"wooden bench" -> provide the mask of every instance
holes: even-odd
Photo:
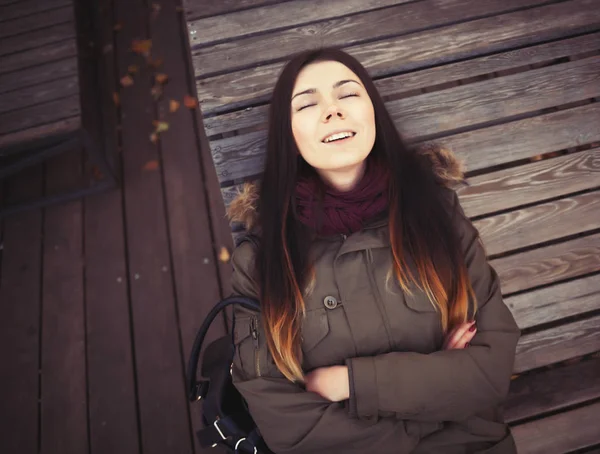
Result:
[[[412,144],[435,141],[451,148],[466,163],[470,185],[458,191],[464,209],[481,233],[491,262],[501,279],[505,300],[522,330],[506,414],[521,453],[599,452],[600,436],[600,154],[600,9],[597,0],[544,1],[540,0],[450,0],[392,1],[336,0],[328,2],[246,0],[238,9],[226,3],[213,10],[204,9],[204,1],[188,0],[186,6],[188,33],[205,130],[226,205],[232,200],[242,182],[260,177],[264,156],[269,95],[288,55],[304,49],[326,45],[340,45],[366,65],[400,130]]]
[[[95,175],[91,183],[75,188],[67,188],[65,192],[49,194],[38,200],[29,200],[4,208],[0,214],[4,214],[76,198],[112,187],[116,184],[116,179],[97,139],[91,137],[86,126],[87,121],[98,121],[98,97],[92,58],[85,59],[78,43],[78,37],[73,0],[51,0],[47,1],[27,0],[16,2],[4,0],[0,4],[0,179],[19,171],[25,167],[38,163],[53,155],[72,150],[83,149],[87,153]]]

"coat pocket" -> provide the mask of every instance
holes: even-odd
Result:
[[[233,335],[235,347],[234,365],[242,371],[243,371],[247,378],[256,377],[261,375],[260,364],[260,359],[261,353],[259,350],[258,338],[252,337],[253,328],[256,323],[256,317],[247,316],[236,317]]]
[[[307,312],[302,324],[301,333],[302,331],[302,347],[304,354],[314,349],[328,334],[330,330],[329,322],[326,308],[320,308]]]

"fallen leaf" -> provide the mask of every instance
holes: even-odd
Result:
[[[153,59],[150,57],[147,58],[147,63],[148,67],[155,69],[158,69],[163,63],[163,59],[159,58],[155,59]]]
[[[197,108],[198,104],[198,102],[196,98],[188,95],[185,95],[183,101],[185,106],[190,109],[194,109]]]
[[[154,144],[156,144],[158,141],[158,134],[154,132],[150,134],[150,141]]]
[[[164,121],[156,121],[156,119],[153,123],[156,129],[155,132],[157,133],[161,133],[167,131],[169,128],[169,123]]]
[[[168,81],[168,77],[166,74],[162,73],[158,73],[157,75],[156,73],[155,79],[157,83],[164,84]]]
[[[149,171],[156,170],[160,167],[159,166],[158,160],[150,160],[152,161],[148,161],[143,167],[144,172],[145,171]]]
[[[131,48],[133,52],[147,56],[149,56],[151,48],[152,48],[152,40],[148,39],[149,40],[134,40],[133,39]]]
[[[120,98],[119,93],[115,92],[113,92],[113,95],[112,95],[115,106],[119,106],[120,104]]]
[[[172,113],[176,112],[179,108],[180,107],[180,103],[178,101],[174,100],[170,100],[169,107],[169,111]]]
[[[129,65],[128,68],[128,73],[131,74],[135,74],[139,71],[139,67],[136,65]]]
[[[132,77],[128,74],[127,75],[121,78],[120,82],[123,87],[127,87],[133,85],[134,81]]]
[[[114,31],[119,31],[123,29],[123,25],[120,21],[119,23],[116,23],[113,28]]]
[[[157,101],[159,100],[163,93],[163,90],[162,85],[158,84],[156,84],[152,87],[151,92],[151,94],[154,100]]]
[[[223,246],[220,251],[219,256],[219,260],[224,263],[225,263],[229,262],[230,258],[230,254],[226,247]]]

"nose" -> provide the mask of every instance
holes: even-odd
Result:
[[[326,110],[324,114],[324,121],[326,121],[330,120],[333,115],[337,115],[340,118],[345,118],[345,114],[343,112],[336,103],[332,103]]]

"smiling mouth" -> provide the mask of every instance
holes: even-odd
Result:
[[[352,133],[352,135],[348,137],[327,141],[323,140],[322,143],[328,145],[337,144],[349,141],[356,137],[357,133]]]

